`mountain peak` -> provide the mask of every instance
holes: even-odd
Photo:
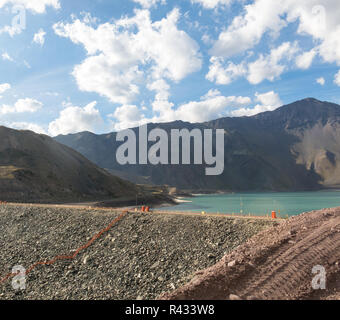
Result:
[[[320,121],[324,123],[335,119],[340,120],[340,106],[334,103],[327,102],[323,102],[314,98],[306,98],[281,107],[271,112],[267,112],[254,116],[254,118],[260,121],[267,126],[271,126],[272,125],[289,128],[294,128],[306,125],[312,125]]]

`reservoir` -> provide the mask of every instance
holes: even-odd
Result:
[[[206,195],[199,195],[189,198],[180,198],[181,204],[174,206],[161,208],[162,210],[171,211],[185,211],[196,212],[217,213],[252,215],[270,215],[272,211],[276,211],[281,217],[296,215],[306,212],[327,208],[340,207],[340,190],[323,190],[323,191],[301,192],[258,193],[238,193],[228,194]]]

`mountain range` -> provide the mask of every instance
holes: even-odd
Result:
[[[88,132],[57,136],[55,140],[77,151],[99,166],[133,182],[160,185],[167,185],[185,190],[196,191],[282,191],[315,190],[325,188],[334,188],[340,186],[340,105],[309,98],[280,107],[274,111],[262,113],[251,117],[222,118],[217,120],[196,124],[179,121],[169,123],[149,124],[148,129],[160,128],[169,131],[173,129],[224,129],[225,137],[225,155],[224,159],[225,167],[224,173],[219,176],[205,176],[205,166],[197,165],[132,165],[120,166],[116,160],[116,151],[122,142],[116,142],[116,132],[99,135]],[[138,138],[138,128],[134,128],[135,134]]]

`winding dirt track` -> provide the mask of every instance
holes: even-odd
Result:
[[[199,300],[258,299],[272,300],[299,299],[340,299],[340,208],[336,208],[306,213],[288,220],[272,228],[261,233],[226,256],[216,265],[208,269],[198,272],[191,282],[174,292],[162,295],[160,299],[179,300],[188,299]],[[323,266],[327,273],[327,290],[313,290],[312,281],[315,276],[312,272],[313,267],[318,265]]]

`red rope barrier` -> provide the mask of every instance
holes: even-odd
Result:
[[[91,240],[81,247],[76,250],[73,255],[68,255],[58,256],[53,259],[49,261],[44,261],[33,264],[30,268],[26,270],[25,275],[27,275],[33,271],[37,266],[42,265],[51,265],[61,260],[72,260],[76,258],[80,252],[88,248],[89,247],[98,239],[105,233],[109,231],[113,226],[125,217],[128,212],[127,210],[120,215],[105,228],[91,238]],[[4,277],[4,278],[0,280],[0,284],[4,283],[5,282],[9,279],[19,274],[20,273],[9,273],[9,274]]]

